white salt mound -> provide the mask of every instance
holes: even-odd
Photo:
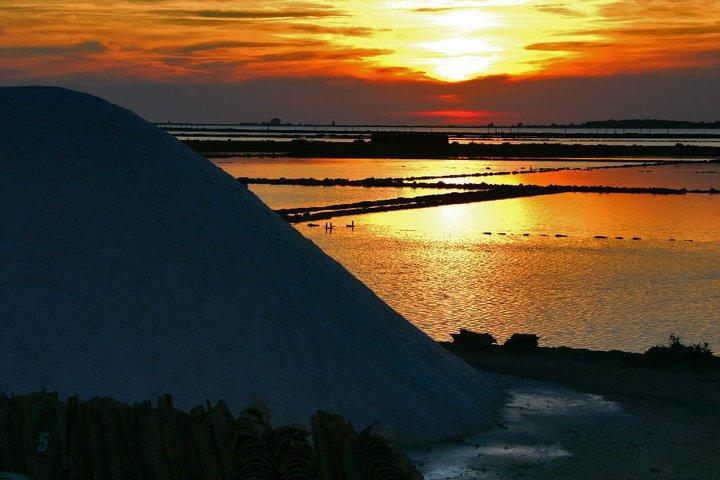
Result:
[[[198,154],[129,111],[92,96],[58,88],[0,88],[0,325],[0,390],[21,394],[43,388],[86,398],[102,394],[126,401],[153,399],[169,391],[181,409],[223,398],[235,412],[256,400],[264,400],[273,412],[274,424],[303,423],[319,408],[344,415],[360,428],[376,421],[394,426],[405,443],[436,440],[480,430],[490,422],[496,392],[494,384],[451,355],[402,318],[348,272],[269,209],[255,195]]]

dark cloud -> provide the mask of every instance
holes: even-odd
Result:
[[[535,7],[540,12],[559,15],[569,17],[581,17],[585,15],[583,13],[568,7],[564,4],[554,4],[550,5],[539,5]]]
[[[281,53],[259,55],[248,60],[252,62],[268,63],[273,62],[289,62],[313,60],[352,60],[391,54],[393,50],[380,49],[346,48],[348,49],[329,48],[324,50],[319,49],[311,50],[293,51]]]
[[[599,13],[603,16],[610,19],[631,20],[665,20],[676,21],[681,19],[702,18],[717,19],[713,14],[714,9],[716,14],[719,8],[717,1],[697,0],[619,0],[602,6]]]
[[[292,24],[284,24],[282,27],[284,31],[294,31],[312,34],[328,34],[342,36],[363,37],[372,35],[376,30],[371,28],[363,27],[333,27],[314,24],[301,24],[296,23]]]
[[[265,42],[243,41],[215,41],[213,42],[205,42],[195,43],[183,46],[171,48],[165,48],[158,50],[163,53],[175,54],[185,54],[219,49],[234,48],[257,48],[276,47],[285,45],[289,45],[279,42]]]
[[[566,52],[571,51],[587,51],[587,50],[603,48],[614,47],[614,44],[595,42],[589,42],[576,41],[572,42],[545,42],[528,45],[524,47],[526,50],[545,51],[562,51]]]
[[[454,10],[456,8],[450,7],[421,7],[419,8],[415,8],[411,10],[418,13],[436,13]]]
[[[385,67],[375,67],[373,70],[375,73],[380,74],[386,77],[394,77],[417,78],[419,75],[422,79],[425,72],[418,72],[415,70],[407,67],[391,66],[387,66]]]
[[[314,18],[339,17],[345,14],[337,9],[328,8],[322,9],[309,9],[287,10],[280,9],[266,10],[192,10],[170,9],[155,10],[148,12],[154,14],[181,19],[209,19],[232,20],[240,20],[247,19],[251,20],[274,19],[291,19]]]
[[[629,26],[621,28],[613,28],[597,29],[569,32],[566,34],[575,35],[591,35],[614,36],[636,37],[647,38],[649,37],[664,38],[684,36],[696,36],[715,35],[720,34],[720,23],[713,23],[706,25],[689,24],[687,25],[666,25],[654,27],[638,26]]]
[[[716,49],[698,52],[694,54],[695,58],[699,60],[706,60],[711,62],[715,64],[720,64],[720,48]]]
[[[73,44],[47,45],[32,45],[22,46],[0,47],[0,58],[21,58],[43,56],[61,56],[100,53],[107,52],[107,47],[99,41],[87,41]]]

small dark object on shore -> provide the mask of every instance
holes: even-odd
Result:
[[[453,343],[463,345],[470,345],[483,348],[490,348],[492,345],[497,344],[497,340],[489,333],[479,333],[461,328],[459,333],[452,333]]]
[[[534,334],[524,334],[516,333],[506,340],[503,346],[506,348],[513,349],[532,350],[538,348],[539,342],[539,337]]]
[[[714,356],[712,350],[707,343],[698,343],[690,345],[686,345],[681,342],[681,338],[678,335],[672,334],[667,344],[661,345],[657,345],[649,349],[644,353],[649,357],[665,360],[711,360]]]
[[[558,238],[567,238],[567,235],[563,234],[556,234],[555,237]]]

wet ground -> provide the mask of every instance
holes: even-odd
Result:
[[[458,442],[417,449],[408,452],[427,480],[492,479],[552,479],[556,478],[611,479],[687,479],[708,480],[720,478],[720,412],[710,404],[678,402],[632,395],[606,397],[595,393],[584,393],[551,383],[497,374],[491,374],[507,393],[507,397],[499,411],[494,426],[487,431]]]

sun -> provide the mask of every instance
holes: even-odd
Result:
[[[368,76],[398,75],[403,78],[415,77],[442,82],[461,82],[492,75],[519,76],[542,70],[556,60],[576,57],[576,52],[566,51],[544,45],[550,41],[565,42],[585,42],[600,41],[594,33],[599,9],[613,0],[587,0],[572,3],[572,7],[546,0],[346,0],[345,6],[352,21],[372,28],[367,36],[343,39],[343,43],[358,48],[380,48],[384,53],[365,60],[368,70],[358,69],[354,72],[367,72]]]
[[[441,40],[421,43],[419,46],[433,53],[428,62],[431,70],[435,77],[441,80],[455,82],[467,80],[478,76],[488,71],[498,58],[500,49],[485,39],[473,38],[452,37]]]
[[[398,0],[393,2],[379,3],[382,14],[372,18],[376,21],[374,39],[381,39],[392,53],[374,60],[386,66],[400,66],[433,79],[445,82],[461,82],[492,73],[505,54],[506,46],[502,44],[501,30],[507,27],[503,12],[496,5],[505,5],[504,0],[493,0],[493,5],[471,1],[453,2],[442,0]]]
[[[431,22],[440,27],[445,27],[453,31],[458,31],[471,32],[501,26],[502,24],[496,14],[474,10],[467,11],[461,10],[453,10],[439,16]]]
[[[489,70],[494,61],[494,57],[466,56],[452,56],[454,57],[440,58],[432,61],[434,77],[444,81],[453,82],[459,82],[469,80],[481,75]]]

